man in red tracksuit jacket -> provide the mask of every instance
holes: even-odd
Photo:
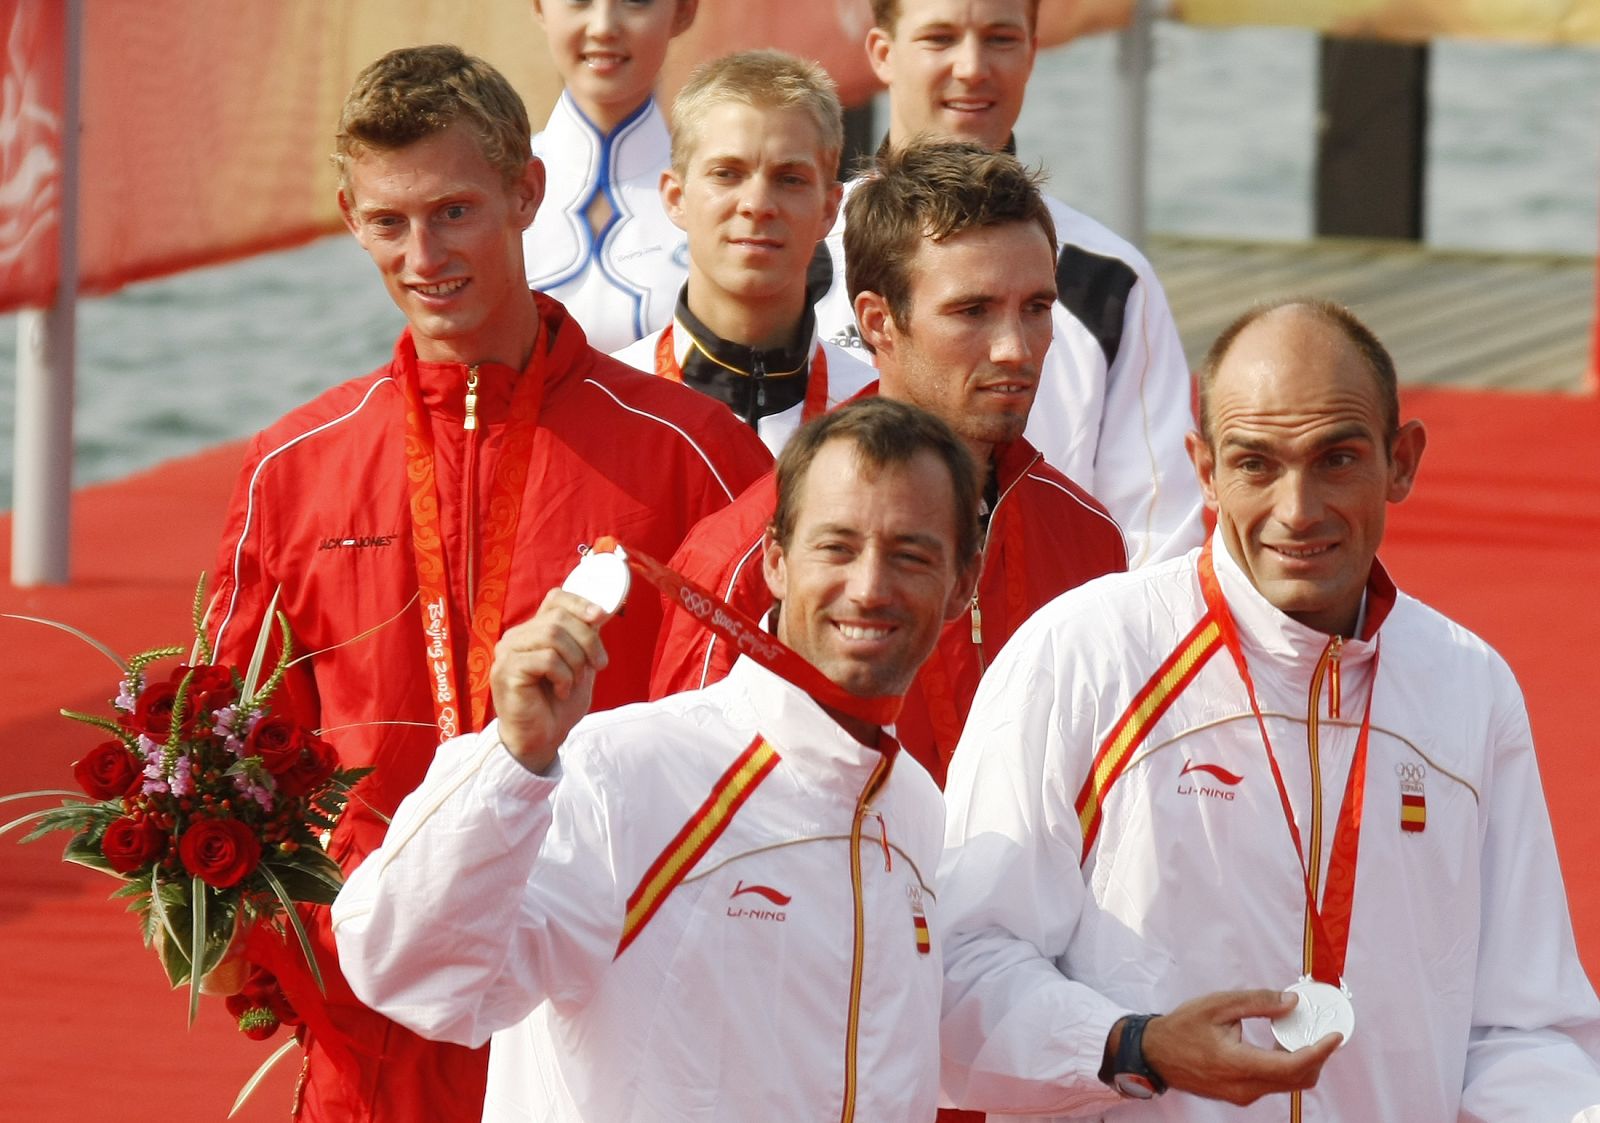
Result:
[[[451,46],[394,51],[362,72],[345,106],[338,139],[341,210],[409,322],[389,364],[301,406],[253,440],[239,479],[216,569],[219,578],[210,616],[220,662],[246,665],[271,606],[287,616],[298,656],[281,696],[336,745],[342,765],[375,767],[357,787],[329,847],[347,870],[378,846],[395,806],[422,780],[441,738],[480,728],[491,715],[487,671],[501,630],[529,616],[578,560],[578,547],[609,533],[665,557],[698,519],[723,506],[771,464],[763,444],[718,402],[600,355],[559,303],[526,289],[522,239],[543,194],[543,167],[529,152],[530,129],[520,100],[498,72]],[[305,1022],[307,1057],[295,1113],[310,1120],[477,1121],[482,1113],[486,1051],[424,1041],[358,1003],[337,969],[325,908],[306,910],[327,994],[319,996],[295,945],[255,935],[248,955],[276,973]],[[596,710],[643,699],[661,618],[659,602],[644,596],[607,630],[608,667],[595,692]]]
[[[1013,157],[961,142],[921,142],[884,155],[847,202],[846,245],[847,283],[863,337],[873,349],[880,377],[876,392],[924,407],[951,425],[986,470],[984,553],[979,584],[967,615],[947,625],[907,697],[895,730],[903,746],[941,783],[986,662],[1033,611],[1066,589],[1127,566],[1122,532],[1100,504],[1047,463],[1022,437],[1051,333],[1055,251],[1054,226],[1033,177]],[[673,569],[758,618],[774,606],[762,575],[761,555],[776,496],[770,475],[695,528],[671,562]],[[672,609],[661,636],[651,680],[652,697],[704,685],[725,675],[737,656],[681,609]],[[857,596],[869,604],[874,590],[862,589]]]

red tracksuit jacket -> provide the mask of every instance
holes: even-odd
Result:
[[[397,804],[422,780],[438,741],[413,549],[403,378],[414,371],[433,437],[442,544],[458,681],[467,679],[467,559],[499,512],[488,509],[518,372],[503,366],[480,366],[475,430],[464,429],[466,367],[419,362],[407,330],[388,366],[332,389],[255,437],[236,487],[219,556],[212,613],[220,661],[246,665],[274,589],[292,627],[297,653],[316,653],[295,668],[284,694],[337,747],[342,764],[377,768],[357,788],[329,848],[348,870],[376,847]],[[505,595],[504,627],[528,618],[577,561],[577,547],[610,533],[656,556],[669,556],[696,521],[726,504],[771,465],[770,455],[754,433],[714,400],[596,353],[559,302],[534,293],[546,330],[547,366]],[[326,909],[315,909],[311,928],[329,993],[324,1004],[280,961],[291,1000],[313,1008],[302,1119],[476,1121],[482,1110],[485,1052],[422,1041],[357,1003],[336,971]],[[658,596],[635,596],[602,636],[611,661],[595,687],[595,710],[643,699],[662,613]]]

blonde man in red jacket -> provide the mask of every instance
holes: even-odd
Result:
[[[967,612],[947,625],[907,696],[896,729],[902,744],[941,783],[984,667],[1022,620],[1054,596],[1091,578],[1127,568],[1122,532],[1100,504],[1046,462],[1022,436],[1051,337],[1056,243],[1051,217],[1034,178],[1013,157],[964,142],[931,141],[888,152],[851,195],[846,230],[847,283],[864,338],[874,352],[880,380],[875,392],[920,406],[940,417],[962,438],[986,477],[982,513],[985,533],[980,580]],[[761,540],[773,516],[774,492],[769,475],[725,510],[698,524],[673,560],[673,568],[757,617],[775,607],[761,574]],[[725,676],[737,654],[703,632],[687,613],[670,613],[652,673],[652,696],[698,687]]]
[[[502,75],[452,46],[393,51],[361,73],[344,108],[337,143],[341,211],[408,322],[390,362],[296,410],[255,438],[240,476],[216,569],[219,579],[212,619],[220,662],[245,663],[275,595],[305,659],[295,666],[286,691],[351,766],[371,766],[333,835],[330,851],[349,870],[380,844],[389,815],[424,776],[441,739],[480,729],[492,715],[487,672],[501,630],[529,616],[575,563],[579,545],[615,533],[648,552],[670,553],[697,519],[723,506],[771,463],[763,445],[718,403],[599,355],[560,303],[527,289],[522,235],[541,203],[546,171],[530,153],[527,112]],[[276,973],[305,1022],[307,1061],[295,1114],[307,1120],[475,1121],[482,1115],[484,1052],[425,1041],[358,1003],[338,971],[325,908],[308,915],[328,996],[320,997],[295,949],[252,940],[252,956]],[[607,634],[610,664],[593,702],[600,709],[644,698],[660,607],[641,597]]]

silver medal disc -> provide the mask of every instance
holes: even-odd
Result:
[[[614,552],[587,552],[563,582],[562,588],[592,602],[608,614],[615,613],[626,598],[631,584],[631,571],[619,546]]]
[[[1273,1021],[1271,1026],[1275,1039],[1287,1050],[1293,1051],[1314,1044],[1330,1033],[1342,1034],[1341,1048],[1348,1042],[1354,1028],[1354,1011],[1348,990],[1309,979],[1302,979],[1285,990],[1298,996],[1298,1002],[1293,1010]]]

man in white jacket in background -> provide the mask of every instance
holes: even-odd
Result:
[[[1164,293],[1151,265],[1137,249],[1096,220],[1046,195],[1059,243],[1053,337],[1025,435],[1051,465],[1085,488],[1108,509],[1124,531],[1130,569],[1181,554],[1203,538],[1202,504],[1183,452],[1184,435],[1190,426],[1190,370]],[[921,136],[972,141],[993,150],[1012,150],[1012,137],[1036,54],[1038,0],[872,0],[873,25],[864,43],[870,66],[888,90],[890,124],[885,145],[902,146]],[[833,343],[865,348],[845,285],[844,211],[826,241],[833,270],[832,286],[816,303],[818,330]]]
[[[937,1089],[940,950],[930,926],[943,805],[931,777],[886,734],[891,699],[903,693],[946,622],[964,611],[977,573],[979,484],[969,453],[944,423],[911,405],[877,397],[844,407],[799,430],[778,465],[778,502],[763,564],[780,609],[775,634],[791,650],[774,652],[759,631],[742,637],[747,656],[716,686],[584,718],[596,673],[603,673],[602,610],[569,592],[553,590],[536,616],[501,639],[492,676],[497,722],[443,746],[423,785],[400,806],[384,844],[353,874],[333,908],[340,958],[353,988],[367,1002],[426,1037],[478,1045],[497,1032],[492,1053],[485,1119],[622,1121],[883,1120],[932,1118]],[[797,652],[814,669],[783,666]]]
[[[1522,696],[1505,662],[1477,637],[1395,589],[1376,557],[1388,504],[1409,494],[1426,440],[1419,421],[1400,424],[1393,361],[1367,328],[1339,305],[1293,301],[1248,312],[1216,341],[1201,377],[1201,425],[1188,447],[1218,530],[1204,549],[1140,572],[1105,578],[1065,594],[1019,630],[985,677],[948,775],[947,852],[939,874],[947,976],[942,1025],[943,1093],[958,1105],[1014,1115],[1134,1120],[1543,1123],[1573,1119],[1600,1103],[1600,1006],[1578,960]]]

